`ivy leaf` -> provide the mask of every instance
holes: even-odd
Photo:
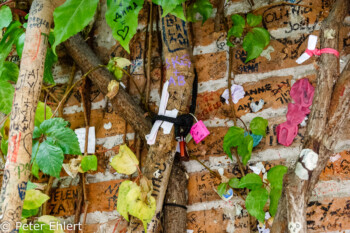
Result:
[[[64,233],[64,230],[62,229],[62,225],[59,224],[61,223],[59,219],[53,216],[47,215],[43,215],[38,218],[38,222],[43,223],[44,223],[45,228],[46,226],[46,225],[50,227],[48,229],[53,233]],[[45,231],[46,227],[43,233],[50,233],[47,231]]]
[[[229,157],[232,161],[232,157],[231,148],[234,147],[235,147],[241,144],[244,138],[244,130],[241,128],[234,126],[232,128],[231,126],[226,134],[225,134],[223,142],[223,147],[224,151]]]
[[[96,155],[92,155],[90,156],[84,156],[81,162],[81,167],[84,172],[90,171],[91,170],[96,171],[97,169],[97,159]]]
[[[0,8],[0,31],[5,27],[7,27],[12,21],[12,13],[10,7],[9,7],[5,5]]]
[[[266,189],[264,188],[260,188],[252,191],[248,194],[245,202],[246,208],[249,213],[250,214],[255,217],[261,222],[264,222],[265,218],[265,213],[263,209],[268,199],[268,193]]]
[[[242,140],[242,141],[240,145],[237,148],[237,152],[242,158],[242,162],[245,166],[251,157],[252,150],[253,148],[253,144],[254,142],[252,136],[248,135]]]
[[[152,2],[156,4],[161,6],[163,12],[162,17],[166,16],[167,14],[172,12],[176,7],[177,6],[181,4],[187,0],[171,0],[173,1],[165,0],[152,0]]]
[[[8,140],[6,140],[3,138],[2,137],[1,144],[1,150],[4,155],[7,155],[8,149]]]
[[[107,9],[105,17],[108,24],[111,27],[113,36],[128,53],[130,53],[129,44],[130,41],[136,33],[138,24],[138,15],[139,11],[143,8],[144,0],[107,0]],[[172,0],[168,2],[173,2]],[[175,8],[177,4],[173,7]]]
[[[254,173],[250,173],[243,177],[242,177],[239,183],[238,187],[241,188],[247,188],[251,190],[254,190],[259,188],[262,187],[263,184],[261,179],[260,176]]]
[[[147,225],[152,219],[155,214],[156,208],[156,201],[154,197],[150,196],[149,201],[149,203],[146,203],[140,200],[138,200],[135,202],[131,202],[128,209],[130,214],[135,217],[141,220],[143,224],[146,233],[147,231]]]
[[[209,0],[198,0],[195,2],[187,7],[187,19],[191,22],[195,22],[196,20],[196,14],[198,13],[202,16],[203,20],[202,19],[202,24],[211,16],[213,11],[213,7]]]
[[[137,167],[139,163],[135,155],[131,150],[126,144],[120,146],[119,153],[115,156],[113,158],[110,164],[117,172],[123,174],[130,175],[136,172],[137,171]]]
[[[230,182],[228,183],[231,188],[236,188],[234,189],[239,188],[239,186],[240,180],[236,177],[232,178],[228,181]]]
[[[270,192],[269,199],[270,197],[270,202],[269,211],[271,215],[271,216],[275,216],[276,212],[277,212],[278,204],[280,198],[282,193],[282,189],[274,188],[272,188]]]
[[[26,218],[37,215],[39,211],[39,208],[35,208],[37,209],[26,210],[28,209],[23,209],[22,214],[22,218]]]
[[[34,162],[33,162],[31,171],[34,176],[39,179],[39,169],[40,169],[38,164],[37,163],[35,159]]]
[[[44,203],[51,198],[47,195],[38,190],[31,189],[33,190],[27,190],[26,193],[23,205],[23,209],[32,210],[38,208]]]
[[[286,166],[280,165],[276,165],[268,171],[267,176],[268,181],[270,182],[271,188],[282,189],[283,185],[283,178],[286,173],[287,173],[288,169]]]
[[[217,191],[220,197],[224,196],[222,195],[225,194],[227,189],[228,183],[220,183],[218,186]]]
[[[34,183],[33,183],[30,181],[28,181],[26,190],[36,189],[38,186]]]
[[[45,60],[44,73],[44,82],[50,84],[55,84],[52,72],[52,68],[55,62],[56,64],[57,60],[57,55],[54,54],[51,48],[48,48],[47,51]]]
[[[129,180],[127,180],[122,182],[119,188],[118,194],[117,207],[117,211],[128,221],[129,221],[128,210],[128,205],[127,198],[129,202],[136,201],[137,197],[138,199],[137,193],[133,192],[134,194],[133,196],[129,195],[129,191],[133,188],[138,188],[137,184]]]
[[[241,37],[244,29],[245,27],[245,19],[241,16],[237,14],[231,16],[231,20],[233,21],[233,25],[228,32],[228,40],[231,36],[240,37]]]
[[[46,139],[41,143],[40,143],[37,155],[35,161],[38,165],[41,171],[45,174],[59,178],[64,158],[64,156],[63,152],[61,148],[55,145],[51,141]]]
[[[262,20],[262,15],[255,15],[251,13],[248,13],[247,16],[247,22],[249,26],[254,27],[260,24]]]
[[[177,17],[183,20],[184,21],[186,21],[186,18],[184,14],[184,10],[182,4],[181,4],[177,6],[176,6],[172,12],[170,13]]]
[[[268,121],[265,119],[261,117],[256,117],[251,121],[250,126],[250,128],[253,134],[258,135],[266,136],[266,129],[268,125]]]
[[[16,50],[19,57],[20,59],[22,56],[22,54],[24,46],[25,38],[25,33],[23,32],[18,38],[16,41]]]
[[[45,120],[45,103],[39,101],[37,107],[35,117],[35,126],[39,127],[41,123]],[[48,106],[46,106],[46,119],[50,119],[51,118],[53,114],[51,108]],[[34,132],[33,134],[33,138],[37,138],[34,135],[36,135]],[[40,129],[40,133],[42,133],[41,131]]]
[[[72,36],[83,30],[89,23],[93,18],[94,15],[97,8],[98,0],[80,1],[82,0],[68,0],[63,4],[56,8],[53,14],[55,27],[54,30],[55,41],[52,47],[54,53],[56,54],[55,50],[57,45],[66,40]]]
[[[12,46],[17,40],[19,36],[23,33],[23,29],[21,28],[20,28],[22,24],[21,23],[17,21],[13,21],[8,27],[0,42],[0,66],[4,62],[11,51],[12,50]]]
[[[61,118],[52,118],[41,123],[40,128],[42,132],[46,135],[46,139],[52,141],[54,145],[55,145],[59,146],[62,150],[64,154],[76,155],[80,155],[81,153],[80,147],[79,144],[78,139],[74,131],[67,127],[65,127],[69,124]]]
[[[266,29],[257,27],[253,28],[251,32],[248,32],[243,41],[243,48],[247,53],[247,57],[245,61],[246,64],[249,61],[258,57],[266,46],[269,44],[270,40],[270,35],[268,31]]]
[[[18,64],[17,66],[15,63],[7,61],[6,60],[0,68],[0,81],[12,81],[16,83],[18,78],[19,72]]]
[[[5,81],[0,81],[0,112],[4,113],[5,114],[9,114],[11,111],[14,93],[14,87],[9,83]]]

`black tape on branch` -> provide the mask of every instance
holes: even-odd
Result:
[[[198,90],[198,76],[196,70],[197,69],[194,69],[194,73],[195,75],[192,90],[192,97],[190,109],[190,113],[188,114],[184,114],[180,115],[175,118],[162,115],[157,115],[152,118],[153,122],[157,120],[166,121],[174,124],[175,128],[175,137],[178,138],[181,136],[186,137],[190,130],[193,124],[194,117],[193,114],[195,113],[196,107],[196,102]]]

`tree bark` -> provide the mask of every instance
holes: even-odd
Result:
[[[188,35],[186,23],[172,15],[169,14],[162,19],[162,40],[164,55],[167,64],[166,71],[166,80],[169,81],[169,99],[166,110],[171,110],[175,109],[179,110],[179,115],[188,112],[188,106],[191,99],[193,81],[194,79],[194,71],[193,66],[190,61],[190,54]],[[160,217],[163,205],[164,198],[168,183],[171,171],[176,150],[176,142],[174,139],[174,126],[170,134],[164,134],[160,128],[155,144],[150,147],[147,157],[143,174],[152,181],[154,188],[153,196],[155,197],[157,206],[155,215],[152,221],[148,225],[148,233],[159,232],[160,222]],[[143,228],[141,223],[137,218],[132,218],[127,232],[143,232]],[[157,176],[154,175],[155,171]]]
[[[11,117],[9,140],[9,147],[7,161],[5,166],[3,182],[0,199],[2,204],[1,213],[2,211],[1,221],[2,227],[1,232],[16,232],[16,223],[20,223],[24,197],[25,199],[26,187],[30,173],[30,162],[32,150],[32,135],[34,127],[34,120],[36,108],[39,98],[43,77],[45,60],[48,41],[48,37],[52,20],[54,7],[51,1],[35,0],[31,6],[25,40],[18,81],[16,85]],[[33,24],[29,22],[35,18],[47,23],[39,24]]]
[[[185,170],[179,159],[175,159],[171,173],[168,187],[165,198],[164,205],[164,232],[169,233],[182,233],[186,232],[187,220],[187,209],[186,207],[188,199],[187,194],[187,189],[188,181],[186,177]]]
[[[145,135],[149,133],[151,128],[151,121],[145,118],[145,113],[142,109],[123,88],[120,88],[117,95],[111,100],[112,106],[114,111],[115,111],[125,120],[132,126],[134,130],[138,132],[143,139],[145,138]],[[68,51],[70,55],[82,70],[85,73],[98,66],[103,64],[101,60],[96,56],[92,50],[83,39],[79,33],[66,41],[64,44]],[[111,80],[115,80],[114,76],[105,68],[100,68],[90,73],[89,77],[95,86],[96,85],[105,96],[108,92],[108,85]]]
[[[345,68],[339,80],[337,80],[339,72],[339,62],[337,57],[331,54],[322,54],[319,61],[319,68],[317,71],[317,84],[314,97],[303,147],[311,149],[319,156],[316,164],[316,168],[312,170],[308,169],[308,179],[301,179],[296,174],[296,168],[289,169],[284,179],[284,189],[275,218],[271,232],[307,232],[306,217],[306,209],[309,198],[329,158],[333,153],[335,143],[334,143],[347,116],[344,113],[349,111],[349,106],[350,96],[345,94],[349,92],[349,63]],[[320,40],[321,48],[332,48],[338,50],[339,40],[339,31],[342,23],[349,9],[349,1],[345,0],[337,0],[329,16],[322,24],[320,35]],[[300,157],[298,162],[305,167],[305,164]]]

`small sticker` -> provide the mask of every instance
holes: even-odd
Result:
[[[196,124],[195,123],[192,127],[190,131],[190,135],[191,134],[193,138],[196,143],[197,144],[203,140],[206,137],[210,134],[209,130],[206,127],[203,122],[203,121],[199,120]]]

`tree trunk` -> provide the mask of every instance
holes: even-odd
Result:
[[[349,89],[344,89],[348,84],[344,80],[349,79],[349,65],[345,68],[341,78],[337,81],[339,74],[339,60],[335,55],[329,54],[322,54],[320,58],[319,65],[317,72],[317,85],[309,119],[307,130],[305,134],[305,141],[302,148],[308,148],[317,154],[318,158],[315,169],[307,169],[308,179],[301,179],[296,173],[295,168],[289,170],[284,179],[284,191],[280,201],[278,209],[273,226],[272,231],[278,233],[287,231],[287,220],[289,232],[307,232],[306,217],[306,210],[308,201],[312,191],[319,178],[320,173],[322,172],[329,158],[333,154],[334,146],[334,142],[347,116],[343,113],[349,110],[348,104],[350,96],[341,92],[349,92]],[[322,24],[320,35],[320,40],[321,48],[332,48],[338,50],[339,40],[339,30],[349,8],[349,0],[337,0],[329,16]],[[305,167],[306,165],[300,157],[297,163]]]
[[[185,173],[185,169],[179,160],[175,158],[169,181],[169,183],[165,198],[164,205],[164,226],[163,228],[165,233],[182,233],[186,232],[187,220],[187,209],[186,207],[188,199],[187,194],[187,189],[188,181]]]
[[[138,132],[143,139],[145,138],[145,135],[149,133],[151,128],[151,121],[145,118],[145,113],[142,109],[123,88],[120,88],[117,95],[111,100],[113,110],[117,112],[120,116],[130,124],[134,130]],[[92,50],[83,39],[79,33],[66,41],[64,44],[67,49],[69,54],[83,71],[85,73],[94,68],[98,66],[103,64],[101,60],[96,56]],[[96,85],[105,96],[108,92],[108,85],[111,80],[115,80],[114,76],[105,68],[100,68],[90,73],[89,76],[94,85]]]
[[[18,81],[17,82],[12,109],[9,138],[9,147],[7,161],[5,166],[3,182],[0,199],[2,204],[1,210],[2,214],[1,222],[2,226],[1,232],[16,232],[16,223],[20,223],[24,197],[25,199],[26,187],[30,173],[30,162],[32,150],[32,135],[34,127],[34,120],[36,108],[39,98],[43,78],[45,58],[48,42],[48,37],[52,20],[54,7],[51,1],[35,0],[31,6],[25,40]],[[48,23],[46,24],[31,24],[30,22],[34,17]]]
[[[190,61],[190,54],[188,34],[185,22],[169,14],[162,19],[162,40],[164,55],[167,64],[166,71],[166,80],[169,81],[169,99],[166,110],[171,110],[175,109],[179,110],[179,115],[188,112],[188,106],[191,99],[192,89],[194,74],[193,66]],[[159,232],[160,222],[160,217],[163,205],[164,198],[170,175],[176,150],[176,142],[174,139],[174,126],[170,134],[164,134],[160,128],[155,144],[150,147],[147,157],[143,174],[152,181],[154,188],[153,196],[155,197],[157,206],[155,215],[152,221],[148,225],[148,233]],[[128,232],[143,232],[143,227],[140,221],[136,218],[132,218],[129,227]],[[155,171],[157,176],[154,175]]]

